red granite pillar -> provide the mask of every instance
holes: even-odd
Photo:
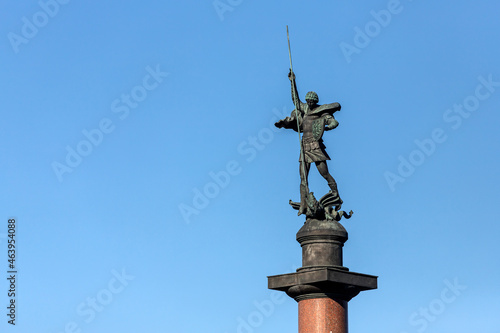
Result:
[[[299,333],[348,333],[347,314],[347,301],[328,298],[314,298],[299,301],[298,305],[299,309]]]

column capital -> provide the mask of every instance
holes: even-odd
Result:
[[[268,288],[274,290],[283,291],[293,298],[297,301],[313,298],[333,298],[348,301],[354,297],[362,291],[376,289],[377,287],[377,276],[370,275],[348,271],[342,269],[327,267],[292,273],[277,275],[268,277]]]

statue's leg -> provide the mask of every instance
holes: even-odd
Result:
[[[336,210],[340,209],[342,202],[339,195],[336,181],[334,179],[329,172],[328,169],[326,161],[320,161],[315,163],[319,172],[326,181],[327,181],[332,193],[335,198],[338,198],[340,205],[337,206]]]
[[[301,180],[300,187],[300,192],[301,200],[300,207],[298,212],[298,216],[299,215],[306,213],[307,209],[307,196],[309,192],[308,183],[308,176],[310,168],[310,163],[304,163],[300,162],[299,165],[300,169],[299,172]]]
[[[311,163],[303,162],[305,163],[300,162],[299,165],[299,170],[301,181],[301,185],[303,185],[307,187],[308,189],[308,176],[310,169],[310,167]]]

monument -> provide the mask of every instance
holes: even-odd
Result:
[[[343,218],[350,219],[353,214],[352,210],[348,213],[341,210],[343,202],[340,197],[335,179],[330,173],[326,161],[330,160],[322,139],[324,132],[335,129],[339,124],[333,114],[341,109],[340,103],[335,103],[319,105],[318,95],[312,90],[305,95],[306,103],[301,102],[297,90],[292,64],[289,39],[290,71],[288,75],[291,83],[292,97],[295,107],[290,116],[276,122],[275,126],[279,128],[291,129],[298,132],[300,147],[299,167],[300,183],[300,202],[289,201],[292,208],[297,209],[299,215],[305,215],[306,219],[301,229],[297,232],[296,239],[302,247],[302,266],[294,273],[278,275],[268,277],[268,288],[284,292],[298,302],[299,314],[299,333],[348,333],[347,314],[347,303],[362,291],[377,288],[377,277],[370,275],[353,272],[343,265],[343,246],[348,238],[347,230],[338,222]],[[331,190],[318,200],[309,189],[308,178],[310,167],[313,162]]]

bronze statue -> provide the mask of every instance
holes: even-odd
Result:
[[[338,123],[333,114],[341,109],[340,103],[335,103],[318,105],[319,100],[318,96],[315,92],[311,91],[306,94],[306,103],[301,102],[297,90],[292,64],[289,34],[287,25],[287,33],[290,63],[290,71],[288,75],[291,83],[292,97],[295,108],[292,112],[290,117],[282,119],[275,123],[275,127],[282,128],[292,129],[299,133],[300,151],[300,156],[299,160],[300,166],[300,203],[292,202],[290,199],[290,204],[293,208],[298,210],[298,215],[305,214],[307,218],[326,219],[339,221],[341,217],[350,218],[353,214],[351,210],[348,214],[340,210],[343,202],[339,195],[336,182],[329,172],[326,161],[330,159],[326,152],[322,137],[325,130],[331,130],[337,127]],[[308,178],[311,163],[315,163],[319,172],[327,182],[330,188],[330,192],[317,201],[313,193],[309,191]],[[304,133],[301,138],[300,133]]]
[[[325,149],[322,138],[324,131],[332,130],[338,126],[338,121],[334,118],[333,114],[341,109],[340,103],[335,103],[318,105],[319,100],[317,94],[311,91],[306,94],[306,103],[301,102],[297,92],[294,73],[290,70],[289,77],[292,88],[292,98],[296,105],[296,109],[292,111],[291,116],[280,120],[274,124],[276,127],[281,128],[293,129],[302,133],[301,152],[299,160],[300,164],[300,194],[301,198],[298,215],[306,214],[308,206],[307,201],[309,193],[308,178],[311,163],[315,163],[318,170],[330,187],[330,203],[335,206],[335,211],[339,211],[343,202],[339,196],[336,182],[329,172],[326,161],[330,159]]]

